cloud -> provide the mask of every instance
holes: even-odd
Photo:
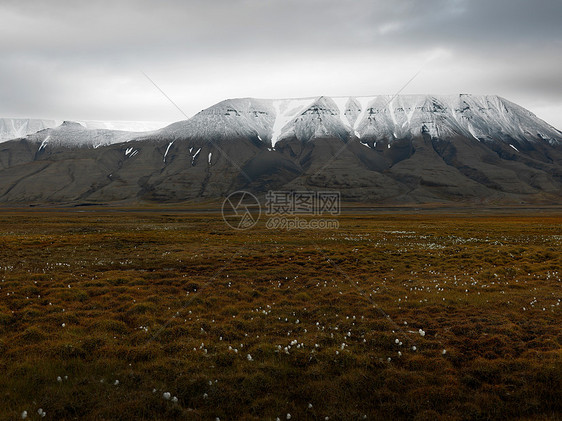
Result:
[[[420,67],[423,71],[404,92],[474,92],[484,90],[511,98],[537,98],[532,103],[562,103],[561,81],[556,72],[562,64],[562,31],[559,21],[562,5],[558,0],[539,0],[532,2],[521,0],[398,0],[394,2],[366,0],[227,0],[204,1],[94,0],[86,2],[63,0],[36,2],[29,0],[8,0],[0,3],[3,24],[0,28],[0,38],[11,41],[0,44],[2,80],[0,114],[83,119],[136,119],[175,120],[183,118],[142,75],[143,70],[172,98],[190,114],[219,100],[233,96],[302,96],[332,94],[388,93],[400,88]],[[552,124],[562,128],[562,117]]]

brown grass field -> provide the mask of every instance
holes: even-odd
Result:
[[[562,213],[495,215],[455,215],[391,213],[370,215],[366,212],[339,216],[339,230],[272,231],[261,223],[246,232],[227,228],[220,215],[171,211],[130,211],[89,209],[83,212],[56,210],[4,210],[0,214],[0,420],[18,420],[26,410],[28,419],[73,420],[276,420],[339,420],[382,419],[445,420],[562,420]]]

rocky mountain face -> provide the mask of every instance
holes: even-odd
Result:
[[[203,111],[188,120],[175,123],[154,132],[138,133],[107,130],[93,130],[71,123],[0,144],[0,203],[62,203],[136,201],[176,202],[202,198],[221,198],[241,188],[261,195],[269,190],[338,190],[346,200],[376,203],[418,203],[458,201],[476,203],[562,203],[562,133],[519,106],[497,96],[454,95],[448,96],[389,96],[271,100],[249,98],[226,100]]]

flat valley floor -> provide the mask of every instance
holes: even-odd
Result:
[[[51,209],[1,210],[0,218],[0,419],[104,420],[345,420],[376,419],[453,420],[543,420],[562,419],[562,211],[463,214],[438,212],[343,212],[336,230],[269,230],[262,221],[247,231],[230,230],[219,213],[152,210],[86,209],[82,212]]]

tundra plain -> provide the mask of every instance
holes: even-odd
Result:
[[[3,209],[0,213],[0,393],[0,420],[28,419],[163,420],[318,420],[401,419],[430,420],[545,420],[562,418],[562,214],[558,209],[540,212],[507,211],[475,214],[446,212],[348,211],[339,217],[339,230],[269,230],[262,221],[248,231],[235,231],[226,226],[219,213],[88,208],[81,210],[35,209],[31,210]]]

